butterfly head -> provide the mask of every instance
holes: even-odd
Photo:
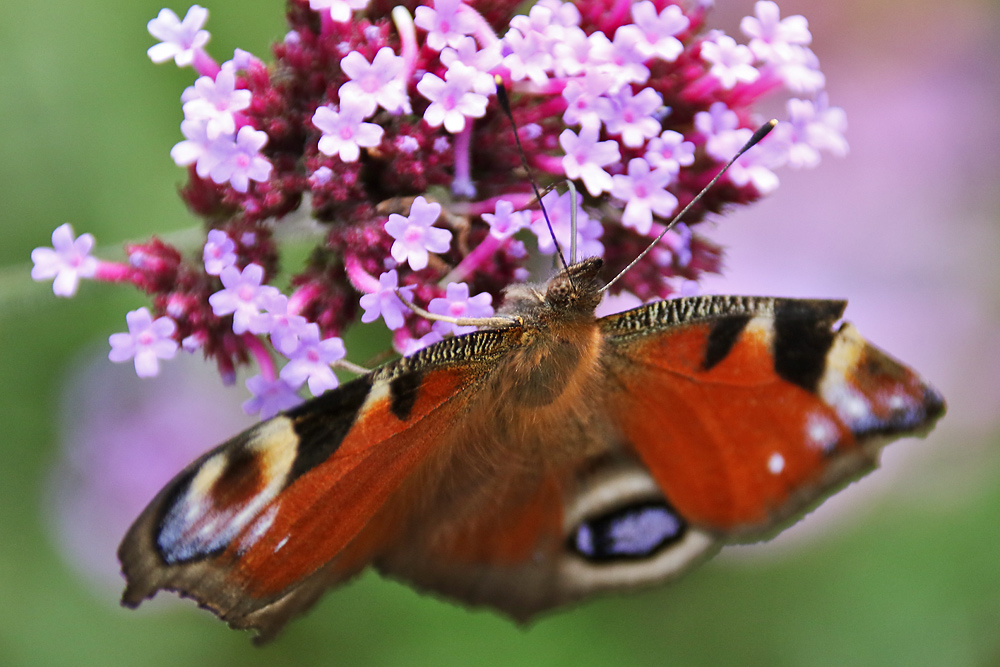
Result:
[[[598,257],[592,257],[571,265],[557,274],[547,285],[544,300],[547,307],[560,312],[577,312],[591,316],[601,299],[600,288],[597,276],[603,265],[603,260]]]
[[[600,284],[597,277],[603,265],[603,259],[593,256],[571,265],[558,272],[546,285],[530,284],[513,285],[506,290],[503,306],[499,312],[532,317],[542,317],[549,320],[558,319],[593,318],[595,310],[601,299]]]

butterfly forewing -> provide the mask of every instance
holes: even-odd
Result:
[[[447,443],[442,432],[459,418],[466,403],[455,399],[473,388],[510,343],[502,332],[486,332],[448,341],[351,382],[288,413],[259,424],[203,456],[167,485],[133,524],[118,552],[128,584],[122,601],[132,607],[161,589],[177,591],[209,608],[236,627],[256,627],[265,638],[314,601],[326,587],[352,576],[397,536],[399,516],[382,509],[406,478]]]
[[[752,536],[775,531],[785,518],[795,516],[852,479],[871,470],[877,463],[878,448],[890,439],[926,430],[943,411],[943,400],[914,373],[865,341],[850,324],[834,327],[844,307],[844,302],[740,297],[703,297],[662,302],[601,321],[607,335],[612,409],[623,432],[672,503],[688,521],[722,535]]]

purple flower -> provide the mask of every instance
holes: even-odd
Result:
[[[723,101],[716,101],[710,106],[708,111],[696,113],[694,121],[696,129],[707,138],[722,132],[739,128],[739,118],[735,112],[729,109]]]
[[[599,128],[592,124],[582,126],[579,136],[568,128],[559,135],[560,144],[566,154],[562,159],[562,165],[567,178],[582,180],[589,193],[595,197],[610,189],[612,184],[611,175],[602,168],[621,159],[617,142],[613,141],[598,142]]]
[[[235,251],[236,247],[234,241],[224,232],[220,230],[209,230],[203,252],[203,260],[206,272],[210,275],[219,275],[225,268],[235,265],[237,258]]]
[[[289,385],[284,379],[278,378],[269,380],[262,375],[256,375],[247,379],[246,386],[252,397],[243,403],[242,407],[246,414],[255,414],[259,412],[261,420],[266,420],[281,412],[295,407],[303,402],[302,398],[296,393],[296,389]]]
[[[409,310],[397,295],[397,290],[406,300],[411,300],[414,286],[398,287],[398,276],[395,270],[380,274],[378,291],[374,293],[363,295],[360,300],[360,305],[365,311],[360,320],[364,323],[373,322],[381,316],[390,330],[396,330],[403,326],[404,322],[403,309]]]
[[[333,172],[328,166],[321,166],[314,171],[309,177],[309,182],[311,186],[316,187],[329,183],[333,177]]]
[[[779,185],[778,177],[770,170],[784,161],[784,157],[775,150],[777,144],[766,138],[765,140],[742,155],[727,171],[726,176],[737,188],[750,184],[762,195],[766,195],[774,191]],[[742,128],[715,135],[712,147],[708,149],[709,154],[720,162],[729,161],[750,138],[753,132],[747,128]]]
[[[650,0],[644,0],[632,6],[631,13],[634,23],[642,32],[642,40],[638,44],[638,49],[648,57],[655,57],[668,62],[674,62],[684,49],[683,45],[675,36],[688,28],[690,22],[678,5],[669,5],[657,15],[655,5]]]
[[[568,253],[570,247],[572,224],[571,211],[572,207],[577,207],[577,258],[604,256],[604,246],[597,240],[603,235],[603,229],[599,220],[590,217],[580,205],[583,199],[582,193],[577,193],[577,201],[573,203],[569,192],[561,194],[552,191],[542,198],[555,238],[550,233],[544,217],[538,213],[532,222],[530,228],[537,238],[539,251],[544,254],[554,254],[557,245]]]
[[[615,82],[615,76],[610,73],[593,70],[587,72],[583,77],[569,80],[563,90],[562,95],[567,103],[567,108],[563,115],[563,121],[568,125],[574,125],[601,124],[601,118],[599,112],[599,101]]]
[[[819,150],[827,150],[838,156],[847,155],[848,145],[843,135],[846,130],[846,115],[840,107],[829,108],[826,94],[821,93],[815,103],[809,100],[789,99],[786,104],[790,122],[778,124],[776,140],[785,143],[788,164],[794,168],[815,167],[820,161]]]
[[[307,381],[310,392],[315,396],[338,386],[339,382],[331,367],[333,363],[345,357],[346,353],[342,339],[335,337],[320,339],[319,326],[311,322],[306,328],[299,344],[290,361],[280,372],[280,377],[293,387],[298,387]]]
[[[769,62],[776,58],[782,58],[781,53],[791,46],[805,46],[811,43],[811,36],[806,18],[800,15],[791,16],[781,20],[779,6],[770,0],[761,0],[755,3],[755,17],[744,17],[740,24],[741,31],[751,39],[749,47],[756,57],[762,61]]]
[[[553,59],[548,41],[543,35],[536,31],[529,31],[526,35],[515,28],[510,28],[503,38],[503,50],[508,53],[504,56],[503,63],[510,72],[511,79],[516,82],[526,78],[536,85],[542,85],[548,81],[548,72],[553,68]]]
[[[588,35],[589,49],[587,55],[587,60],[584,64],[583,76],[589,76],[595,73],[610,75],[615,89],[622,85],[619,81],[619,73],[618,68],[613,62],[615,51],[611,41],[602,31],[596,31]]]
[[[508,238],[530,224],[529,216],[526,211],[514,211],[514,203],[501,199],[496,202],[495,213],[484,213],[481,217],[490,227],[490,234],[499,239]]]
[[[639,234],[648,235],[651,229],[653,213],[666,219],[674,212],[678,203],[677,198],[665,189],[672,179],[672,174],[666,169],[651,170],[648,162],[641,158],[635,158],[629,161],[627,175],[613,175],[612,196],[627,203],[621,221],[624,226],[634,228]]]
[[[558,21],[553,7],[542,4],[535,4],[529,10],[529,14],[514,14],[509,23],[510,28],[515,29],[525,35],[531,32],[537,32],[546,39],[553,42],[562,40],[567,26]],[[577,14],[577,24],[579,20],[579,14]]]
[[[488,101],[486,96],[473,91],[479,72],[456,61],[446,71],[444,80],[431,73],[426,73],[417,84],[417,89],[424,97],[432,102],[424,113],[424,120],[432,127],[444,126],[449,133],[456,134],[466,128],[466,118],[481,118],[485,113]]]
[[[72,227],[68,222],[54,229],[51,237],[53,247],[39,247],[32,250],[31,257],[34,265],[30,276],[37,281],[53,279],[53,291],[56,296],[69,297],[74,296],[78,288],[80,278],[90,278],[95,275],[98,267],[98,260],[90,255],[95,242],[94,236],[86,232],[75,239]]]
[[[345,100],[350,98],[363,101],[366,108],[370,108],[365,117],[374,112],[377,105],[392,113],[399,112],[407,113],[411,111],[403,79],[399,76],[404,72],[405,61],[388,47],[382,47],[376,54],[371,64],[359,51],[351,51],[341,60],[340,67],[351,80],[343,84],[337,93],[343,109]]]
[[[201,6],[193,5],[188,10],[182,23],[173,11],[165,8],[160,10],[157,17],[146,24],[149,34],[162,41],[146,50],[149,57],[154,63],[160,64],[172,58],[178,67],[187,67],[193,63],[195,52],[203,47],[208,41],[210,36],[208,32],[202,29],[208,17],[208,11]]]
[[[415,137],[408,135],[402,135],[397,137],[394,143],[399,150],[406,154],[412,154],[421,147],[419,142]]]
[[[633,96],[631,86],[623,86],[617,94],[605,96],[597,100],[596,107],[599,116],[604,123],[608,134],[612,136],[620,135],[625,146],[635,148],[642,146],[646,140],[656,136],[661,130],[661,122],[655,115],[663,106],[663,96],[651,88],[644,88],[637,94]]]
[[[322,132],[317,148],[326,155],[338,155],[343,162],[356,162],[360,155],[360,147],[373,147],[378,146],[385,131],[379,125],[362,122],[375,108],[367,100],[355,98],[341,99],[340,110],[330,106],[319,106],[312,117],[312,124]]]
[[[565,29],[563,38],[553,44],[552,49],[553,62],[552,67],[554,73],[560,77],[575,77],[588,71],[588,67],[593,64],[591,60],[591,41],[586,32],[577,26],[572,26]]]
[[[789,45],[788,47],[772,54],[770,65],[774,67],[779,77],[788,89],[797,94],[810,94],[821,90],[825,85],[825,76],[819,69],[819,61],[815,54],[807,47]]]
[[[268,137],[265,132],[256,130],[250,126],[243,126],[238,132],[235,143],[230,139],[223,137],[215,140],[210,146],[207,154],[200,159],[198,166],[210,155],[209,177],[216,183],[230,182],[234,190],[243,193],[247,192],[250,180],[261,182],[267,181],[272,171],[272,166],[269,160],[260,154],[260,149],[267,143]]]
[[[496,93],[496,85],[491,71],[500,65],[502,59],[500,51],[500,42],[495,42],[478,51],[475,38],[467,36],[461,39],[458,47],[454,48],[447,47],[441,51],[440,57],[441,63],[450,69],[453,63],[458,63],[470,68],[475,72],[472,90],[480,94],[488,96]]]
[[[737,44],[733,38],[727,35],[719,34],[712,40],[706,40],[702,43],[701,52],[702,59],[711,65],[709,73],[716,78],[724,89],[732,89],[737,82],[750,83],[757,80],[760,73],[753,65],[754,55],[746,45]]]
[[[714,102],[707,112],[696,112],[694,120],[695,127],[706,139],[705,146],[706,152],[720,162],[726,162],[735,154],[735,150],[729,152],[733,143],[728,135],[733,131],[739,129],[739,119],[735,112],[731,111],[724,102]]]
[[[564,2],[561,0],[539,0],[535,5],[539,7],[544,7],[548,9],[552,12],[551,24],[567,27],[578,26],[581,21],[581,15],[576,5],[571,2]]]
[[[239,48],[235,48],[233,57],[229,63],[224,63],[223,67],[230,65],[236,70],[246,70],[254,64],[263,66],[262,61],[249,52]]]
[[[463,36],[473,34],[478,27],[474,12],[459,0],[434,0],[434,7],[418,6],[415,11],[414,24],[427,31],[426,42],[429,47],[437,51],[441,51],[446,46],[457,48]]]
[[[264,306],[272,318],[272,322],[269,334],[271,343],[275,350],[287,357],[291,357],[298,349],[300,341],[314,324],[309,322],[304,316],[288,313],[289,298],[281,293],[272,293],[265,301]]]
[[[310,8],[316,11],[326,9],[333,21],[345,23],[351,20],[353,11],[358,10],[362,10],[366,8],[369,0],[310,0]]]
[[[214,79],[208,76],[199,77],[193,86],[186,89],[181,98],[186,120],[205,121],[205,135],[211,141],[222,135],[233,135],[236,131],[234,114],[249,107],[253,95],[249,90],[235,89],[235,70],[233,65],[223,66]]]
[[[644,84],[649,78],[649,68],[643,63],[648,59],[642,49],[645,39],[639,27],[634,25],[623,25],[616,30],[608,56],[609,64],[613,66],[617,79],[617,87],[631,83]]]
[[[212,156],[209,152],[210,141],[207,136],[207,125],[205,121],[185,120],[181,122],[180,128],[186,139],[174,145],[170,152],[171,157],[178,166],[185,167],[196,163],[196,173],[201,178],[208,178],[210,167],[219,160],[221,156]]]
[[[109,338],[111,349],[109,359],[114,362],[123,362],[134,358],[136,374],[140,377],[152,377],[159,373],[159,359],[172,359],[177,351],[178,345],[172,338],[176,330],[176,323],[169,317],[160,317],[154,320],[147,308],[143,307],[127,313],[126,318],[129,331],[125,333],[114,333]]]
[[[468,285],[463,282],[448,284],[445,297],[432,299],[427,308],[429,313],[459,318],[483,318],[490,317],[495,313],[492,304],[492,296],[488,293],[482,293],[470,298]],[[464,326],[442,321],[435,321],[432,328],[443,335],[449,333],[459,335],[476,331],[476,326]]]
[[[387,233],[395,239],[390,251],[393,258],[400,263],[407,262],[413,270],[422,270],[428,265],[429,252],[440,253],[446,252],[450,245],[452,234],[449,230],[433,227],[441,213],[442,207],[438,202],[427,202],[423,196],[419,196],[414,199],[408,217],[391,213],[384,227]]]
[[[255,334],[267,333],[272,325],[273,319],[271,315],[260,312],[267,302],[277,294],[278,290],[274,287],[261,284],[264,276],[262,267],[251,262],[241,271],[235,266],[230,266],[222,270],[220,277],[224,288],[210,295],[209,302],[216,316],[221,317],[233,314],[233,331],[237,334],[242,334],[248,331]]]
[[[664,130],[659,137],[655,137],[647,143],[644,158],[650,165],[658,169],[664,169],[676,176],[682,167],[693,165],[695,148],[693,143],[685,140],[682,134],[673,130]]]

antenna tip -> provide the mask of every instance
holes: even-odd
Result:
[[[778,121],[775,119],[771,119],[756,130],[751,138],[747,143],[745,150],[755,145],[759,142],[778,125]]]
[[[504,112],[511,121],[512,125],[514,124],[506,89],[503,79],[500,75],[494,75],[494,79],[496,84],[497,98]]]

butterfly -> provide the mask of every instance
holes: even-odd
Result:
[[[913,371],[864,339],[852,324],[839,322],[846,302],[743,296],[702,296],[661,301],[606,317],[597,318],[602,260],[593,257],[564,267],[546,284],[509,287],[497,325],[440,342],[388,364],[233,437],[180,472],[143,511],[122,541],[119,556],[127,583],[122,602],[131,608],[163,589],[193,598],[236,628],[252,628],[266,641],[325,592],[368,568],[472,606],[489,606],[521,621],[598,593],[636,588],[674,579],[715,554],[724,544],[769,538],[844,486],[876,468],[881,447],[894,438],[925,434],[945,411],[944,398]]]

